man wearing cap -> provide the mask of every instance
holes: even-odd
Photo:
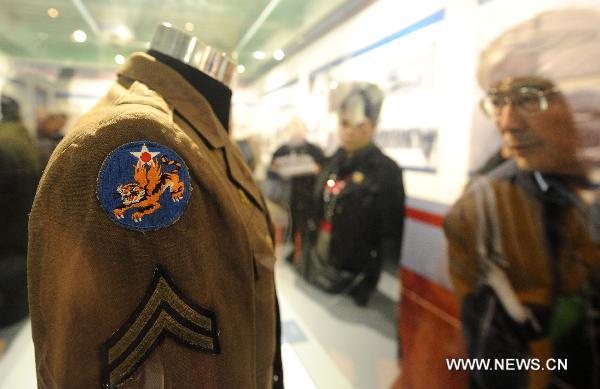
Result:
[[[577,193],[588,184],[587,170],[578,155],[581,137],[580,115],[582,107],[570,98],[578,89],[594,87],[592,80],[600,74],[598,45],[600,14],[592,10],[569,9],[543,13],[507,31],[483,51],[480,60],[479,83],[487,92],[481,104],[484,111],[496,124],[502,135],[504,149],[509,152],[512,159],[473,183],[447,214],[445,223],[451,279],[460,305],[462,322],[468,353],[471,358],[529,360],[537,363],[527,368],[471,371],[472,387],[479,388],[587,388],[598,387],[598,352],[595,347],[594,327],[591,318],[598,284],[594,276],[598,269],[599,251],[590,233],[587,209]],[[566,361],[568,367],[561,369],[547,364],[551,358]]]
[[[383,261],[399,261],[404,221],[404,194],[402,170],[375,145],[372,140],[381,108],[384,93],[374,84],[356,84],[343,101],[338,112],[340,147],[322,171],[315,187],[317,208],[310,224],[312,228],[303,251],[303,272],[308,280],[327,291],[336,293],[347,291],[358,306],[365,306],[377,285]]]

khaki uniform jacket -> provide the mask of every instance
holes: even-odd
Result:
[[[503,257],[506,262],[502,267],[520,303],[549,307],[552,302],[553,279],[549,257],[542,214],[542,203],[535,193],[542,193],[530,173],[518,172],[513,162],[509,162],[492,172],[490,183],[495,199],[502,244]],[[467,189],[465,193],[452,207],[445,219],[445,232],[447,240],[450,276],[460,305],[465,296],[476,291],[482,278],[479,272],[481,261],[478,255],[476,237],[482,232],[478,230],[477,209],[474,190]],[[598,250],[591,238],[590,232],[585,226],[580,210],[571,205],[566,211],[559,228],[561,233],[560,244],[557,250],[557,270],[561,277],[559,292],[564,295],[572,295],[578,293],[590,278],[598,266],[599,258]],[[531,358],[538,358],[543,362],[551,357],[550,345],[546,338],[530,344]],[[546,387],[549,372],[540,372],[530,375],[530,388]],[[487,220],[491,223],[490,210],[486,208]]]
[[[264,200],[247,167],[204,97],[173,70],[146,54],[139,53],[132,56],[120,71],[119,78],[108,93],[69,133],[53,154],[39,186],[30,218],[28,266],[30,308],[39,388],[46,388],[250,388],[270,388],[273,384],[273,365],[279,343],[276,337],[276,300],[274,278],[273,232]],[[104,159],[119,146],[136,141],[150,141],[169,147],[184,160],[189,170],[191,193],[186,209],[176,223],[158,230],[143,232],[125,229],[111,220],[100,204],[96,194],[97,179]]]

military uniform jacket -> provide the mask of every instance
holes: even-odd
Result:
[[[66,136],[52,156],[39,186],[30,218],[28,267],[30,308],[39,388],[271,388],[274,382],[273,367],[278,349],[272,230],[264,200],[242,158],[208,104],[207,100],[173,69],[140,52],[127,61],[110,91]],[[124,205],[113,210],[104,208],[101,200],[119,195],[114,187],[108,195],[98,192],[114,175],[135,170],[136,182],[152,182],[152,165],[161,179],[144,187],[149,194],[164,189],[163,197],[151,205],[130,210]],[[120,221],[141,225],[150,217],[147,213],[169,209],[171,202],[186,200],[176,221],[142,231],[124,227]],[[103,169],[112,154],[125,144],[147,146],[149,159],[143,160],[144,151],[118,154],[125,158],[130,154],[141,156],[111,170]],[[163,159],[151,147],[179,156],[181,160]],[[138,171],[148,160],[151,170],[140,176]],[[185,168],[187,179],[180,174]]]

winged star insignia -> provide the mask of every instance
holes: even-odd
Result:
[[[125,144],[111,152],[102,165],[98,178],[97,196],[104,210],[114,222],[126,228],[134,230],[154,230],[166,227],[177,221],[182,214],[190,195],[190,179],[188,170],[182,158],[173,151],[165,146],[152,142],[141,141]]]

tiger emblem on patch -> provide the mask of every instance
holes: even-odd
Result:
[[[177,221],[183,213],[190,197],[190,177],[187,167],[181,157],[168,147],[150,141],[139,141],[123,145],[111,152],[104,161],[98,176],[97,196],[104,210],[114,222],[128,229],[141,231],[154,230],[160,229],[171,225]]]

